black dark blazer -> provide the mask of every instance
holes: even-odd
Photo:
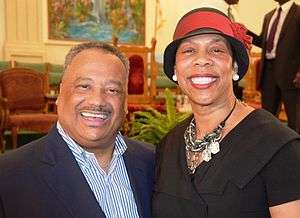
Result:
[[[84,177],[72,153],[55,128],[53,128],[46,136],[14,151],[8,152],[0,157],[0,218],[59,218],[57,217],[66,218],[70,217],[83,218],[104,218],[105,216]],[[154,161],[154,154],[153,149],[144,144],[125,138],[128,148],[123,156],[138,209],[139,217],[151,218],[151,200],[153,187]]]
[[[279,38],[277,46],[275,63],[274,72],[275,79],[280,88],[285,89],[291,89],[295,88],[293,81],[298,70],[300,70],[300,56],[299,52],[300,44],[300,6],[294,3],[293,3],[288,14],[287,15],[283,24]],[[265,15],[262,30],[260,36],[250,31],[247,33],[253,37],[253,44],[257,46],[262,48],[261,76],[258,80],[263,83],[263,75],[265,70],[264,60],[265,62],[266,47],[267,33],[270,20],[275,11],[275,9]]]

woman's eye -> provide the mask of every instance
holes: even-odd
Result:
[[[185,48],[187,49],[183,49],[182,52],[183,53],[190,54],[188,53],[193,53],[195,50],[192,48]]]
[[[211,50],[215,53],[223,53],[225,51],[219,48],[214,48]]]
[[[212,47],[211,50],[211,52],[218,54],[221,53],[226,53],[227,51],[227,49],[220,46],[215,46],[217,47]]]

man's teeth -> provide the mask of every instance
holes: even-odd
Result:
[[[85,117],[92,118],[96,118],[105,119],[109,116],[107,114],[99,113],[82,112],[81,111],[81,115]]]
[[[213,82],[217,79],[213,77],[194,77],[190,80],[195,84],[203,85],[208,84]]]

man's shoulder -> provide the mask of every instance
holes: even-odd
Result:
[[[300,12],[300,5],[295,3],[293,3],[295,4],[291,6],[294,7],[295,7],[297,14],[299,14]]]
[[[127,146],[128,146],[126,151],[125,154],[128,157],[132,157],[141,162],[146,163],[146,165],[152,166],[154,164],[155,154],[155,149],[154,145],[144,142],[136,140],[130,138],[124,137],[124,140]]]
[[[43,138],[33,141],[14,150],[10,150],[0,155],[0,167],[2,172],[4,173],[5,171],[10,172],[14,172],[14,170],[21,171],[19,170],[23,170],[26,168],[30,168],[30,166],[34,163],[36,158],[38,154],[39,147],[43,145],[44,143],[44,136]]]
[[[155,149],[154,145],[153,145],[149,143],[133,139],[126,137],[124,137],[124,140],[128,147],[129,147],[134,150],[134,151],[139,152],[150,154],[154,154]]]

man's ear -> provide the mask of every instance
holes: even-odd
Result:
[[[124,110],[127,115],[128,113],[128,96],[127,98],[128,95],[125,96],[124,106]]]

